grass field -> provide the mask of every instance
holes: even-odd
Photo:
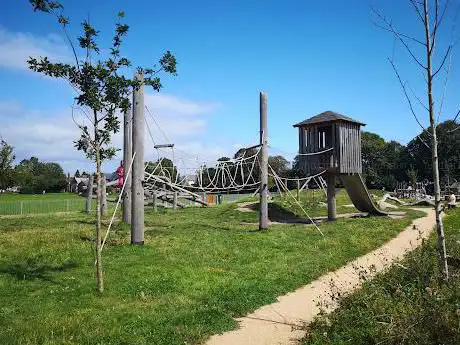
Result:
[[[448,254],[453,257],[453,264],[449,266],[451,275],[449,284],[441,283],[439,276],[435,235],[422,247],[409,254],[400,265],[396,265],[388,272],[380,275],[375,279],[365,283],[364,288],[341,301],[341,307],[329,316],[323,315],[311,326],[309,336],[304,340],[304,345],[343,344],[354,344],[358,345],[377,344],[395,345],[404,344],[460,344],[460,209],[448,211],[448,215],[445,220],[445,228]]]
[[[40,214],[81,212],[85,210],[86,201],[85,198],[74,193],[57,193],[35,194],[28,194],[6,193],[0,195],[0,215],[29,215]],[[95,201],[93,201],[92,208],[95,209]],[[109,209],[113,206],[110,202],[109,204]]]
[[[0,202],[6,202],[29,201],[43,201],[70,200],[81,199],[81,197],[74,193],[61,193],[57,193],[35,194],[30,194],[8,193],[0,193]]]
[[[8,218],[0,219],[0,339],[0,344],[199,344],[212,334],[231,329],[236,326],[232,318],[243,315],[260,306],[274,301],[276,297],[307,283],[328,271],[334,269],[382,244],[408,225],[417,214],[411,212],[407,219],[394,220],[386,218],[352,219],[322,224],[323,237],[310,225],[275,225],[266,232],[255,231],[255,226],[241,223],[256,223],[258,214],[237,212],[234,203],[210,208],[191,208],[180,210],[164,210],[158,213],[146,212],[145,246],[130,246],[129,241],[129,228],[121,224],[115,225],[103,254],[106,289],[102,297],[95,294],[92,240],[94,231],[93,219],[81,214]]]

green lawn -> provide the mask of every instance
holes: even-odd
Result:
[[[327,198],[325,194],[322,190],[311,190],[307,191],[300,192],[300,203],[308,213],[311,216],[327,216],[327,208],[325,204],[327,203]],[[345,189],[341,188],[336,190],[337,214],[354,213],[359,212],[353,205]],[[292,210],[297,215],[301,217],[305,217],[305,214],[295,201],[293,197],[297,196],[295,191],[292,191],[290,195],[283,194],[282,196],[276,196],[273,200],[282,207]],[[381,191],[377,191],[371,190],[370,193],[373,194],[381,195]]]
[[[77,199],[81,199],[80,195],[73,193],[56,193],[34,194],[30,194],[8,193],[0,193],[0,202],[6,202],[29,201],[41,201],[48,200],[46,201]]]
[[[435,235],[420,248],[409,254],[400,265],[396,265],[388,272],[380,275],[372,281],[366,282],[363,289],[342,300],[340,308],[328,316],[324,315],[320,317],[311,326],[308,337],[304,341],[304,345],[343,344],[353,344],[357,345],[378,344],[394,345],[405,344],[460,344],[460,210],[450,210],[445,222],[446,237],[448,254],[454,258],[450,267],[451,278],[449,284],[443,284],[439,278]]]
[[[293,290],[375,248],[395,235],[419,214],[411,213],[408,219],[393,220],[386,218],[353,219],[321,224],[324,238],[310,225],[276,225],[266,232],[254,231],[256,227],[241,222],[256,222],[257,214],[236,212],[234,203],[210,208],[191,208],[180,210],[169,210],[154,214],[148,209],[146,213],[145,246],[130,246],[129,241],[129,228],[121,224],[115,226],[103,254],[106,290],[101,298],[95,294],[94,261],[92,253],[93,219],[82,214],[9,218],[0,219],[0,344],[200,344],[212,334],[232,329],[236,326],[232,317],[244,315],[260,306],[275,301],[276,297]]]
[[[6,193],[0,195],[0,216],[4,215],[8,216],[25,215],[47,214],[54,213],[66,213],[81,212],[85,210],[86,198],[73,193],[57,193],[35,194],[28,194]],[[109,201],[109,210],[113,208],[114,204]],[[95,210],[95,200],[92,201],[92,209]],[[109,197],[107,198],[110,200],[113,198]]]

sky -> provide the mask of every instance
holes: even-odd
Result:
[[[80,23],[87,17],[100,32],[101,47],[109,47],[117,12],[124,10],[130,29],[121,52],[136,66],[152,66],[167,49],[177,57],[179,75],[162,77],[163,88],[160,93],[146,89],[146,103],[162,131],[157,128],[147,113],[155,143],[174,142],[177,164],[190,169],[204,161],[210,162],[222,156],[231,156],[241,147],[257,144],[259,132],[259,91],[265,91],[268,96],[268,131],[270,154],[281,154],[292,160],[298,149],[297,131],[291,125],[327,110],[337,111],[367,124],[364,129],[378,134],[387,140],[396,140],[405,144],[420,132],[388,59],[393,58],[404,81],[408,81],[410,97],[423,125],[427,123],[427,114],[412,93],[424,100],[424,80],[421,72],[411,60],[403,46],[394,40],[391,34],[376,27],[372,7],[391,18],[399,30],[423,39],[423,29],[407,0],[326,0],[322,1],[280,0],[186,1],[148,0],[126,1],[62,0],[66,14],[71,19],[70,36],[75,39],[81,31]],[[45,77],[28,70],[26,60],[31,56],[48,56],[53,61],[72,61],[71,51],[55,20],[46,14],[33,12],[28,0],[7,0],[0,13],[0,136],[15,148],[17,162],[35,155],[41,160],[59,162],[66,172],[95,170],[84,154],[74,149],[73,142],[80,134],[72,120],[71,109],[75,93],[66,82]],[[459,51],[454,47],[441,120],[452,118],[460,102],[456,92],[460,83],[459,64],[454,63]],[[460,37],[454,25],[458,8],[455,0],[439,34],[435,67],[442,59],[442,52],[454,37]],[[435,85],[436,107],[441,104],[444,74],[440,73]],[[146,134],[146,161],[158,158],[150,136]],[[120,156],[104,165],[104,171],[112,171],[119,164]],[[114,137],[115,147],[122,148],[121,133]],[[414,45],[415,54],[423,54],[422,50]]]

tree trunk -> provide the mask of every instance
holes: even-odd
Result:
[[[441,216],[441,201],[440,186],[439,169],[437,144],[437,125],[435,119],[433,97],[432,55],[434,48],[432,49],[429,17],[428,12],[428,0],[424,0],[424,19],[426,44],[427,66],[427,78],[429,114],[431,135],[432,155],[432,162],[434,186],[435,200],[436,225],[438,253],[440,269],[443,280],[448,281],[449,277],[445,239],[443,223]]]
[[[101,217],[101,211],[102,187],[101,170],[100,149],[98,146],[96,149],[96,171],[97,187],[96,210],[96,285],[98,293],[102,293],[104,289],[103,283],[102,260],[102,246]]]

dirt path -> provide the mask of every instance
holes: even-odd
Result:
[[[406,252],[414,249],[421,244],[423,238],[427,238],[435,225],[435,214],[433,209],[417,209],[426,213],[425,217],[416,220],[396,237],[377,249],[353,261],[334,272],[330,272],[309,284],[278,298],[277,302],[262,307],[247,316],[237,319],[240,327],[236,330],[213,336],[208,340],[207,345],[250,345],[254,344],[261,345],[288,345],[295,344],[304,337],[305,332],[302,328],[313,320],[320,310],[319,303],[328,313],[337,307],[337,302],[333,300],[333,295],[348,293],[360,287],[362,283],[361,277],[365,271],[366,276],[370,277],[390,266],[391,263],[402,258]]]

